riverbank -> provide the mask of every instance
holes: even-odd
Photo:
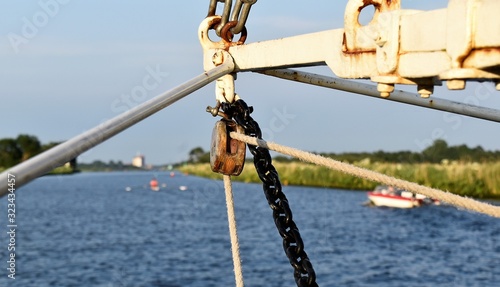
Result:
[[[500,162],[495,163],[465,163],[431,164],[427,163],[417,164],[371,163],[356,163],[355,165],[402,179],[451,192],[463,196],[485,199],[500,199]],[[274,165],[279,173],[282,184],[287,185],[322,187],[356,190],[370,190],[379,184],[314,165],[300,162],[275,162]],[[221,179],[222,175],[213,173],[208,164],[190,164],[179,167],[179,171],[208,178]],[[237,181],[248,182],[260,182],[252,162],[247,162],[241,175],[232,179]]]
[[[75,170],[74,168],[66,166],[62,166],[56,168],[47,174],[48,175],[67,175],[77,173],[81,171],[79,170]]]

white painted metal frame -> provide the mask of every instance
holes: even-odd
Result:
[[[350,0],[346,7],[344,28],[243,45],[229,45],[222,42],[212,42],[208,37],[208,27],[205,21],[200,27],[200,39],[205,52],[205,65],[210,65],[212,56],[218,48],[227,50],[235,60],[235,71],[250,71],[320,65],[327,65],[337,77],[355,79],[370,79],[378,84],[378,90],[383,97],[388,97],[394,89],[394,84],[409,84],[416,85],[420,96],[427,97],[433,92],[433,87],[446,80],[449,89],[464,89],[466,81],[494,81],[500,89],[500,18],[497,14],[500,9],[500,0],[450,0],[447,8],[429,11],[405,10],[400,9],[400,1],[374,0]],[[370,4],[376,8],[373,20],[366,26],[359,25],[358,18],[361,10]]]

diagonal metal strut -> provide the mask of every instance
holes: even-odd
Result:
[[[373,97],[378,99],[394,101],[427,108],[449,112],[481,119],[500,123],[500,110],[461,103],[444,99],[440,99],[435,97],[429,98],[423,98],[417,94],[400,90],[394,90],[388,98],[382,98],[375,85],[366,84],[338,78],[331,77],[289,69],[279,69],[275,70],[270,70],[260,71],[259,73],[284,79],[335,89]]]
[[[210,83],[218,78],[231,72],[234,70],[234,63],[231,61],[226,61],[222,64],[158,96],[91,129],[53,148],[7,170],[0,174],[0,197],[4,196],[8,191],[8,174],[15,175],[15,187],[16,189],[36,178],[45,174],[57,167],[62,165],[95,146],[168,106]]]

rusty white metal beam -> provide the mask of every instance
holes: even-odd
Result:
[[[15,187],[16,189],[36,178],[43,175],[73,159],[84,152],[101,143],[122,131],[181,99],[220,77],[233,71],[234,67],[232,60],[229,60],[214,68],[160,95],[89,130],[47,151],[42,153],[7,170],[0,174],[0,197],[8,193],[8,178],[15,178]]]
[[[260,71],[259,73],[280,78],[318,86],[364,95],[380,99],[398,102],[428,108],[448,112],[500,123],[500,110],[466,104],[439,98],[422,98],[420,95],[400,90],[395,90],[388,98],[382,98],[376,86],[349,80],[325,76],[289,69],[282,69],[280,70],[272,70]]]
[[[447,8],[429,11],[407,10],[401,9],[399,1],[367,0],[349,0],[345,12],[344,28],[242,45],[237,43],[212,42],[206,37],[199,37],[205,52],[205,64],[210,64],[215,49],[223,49],[228,51],[235,60],[236,71],[255,71],[269,69],[327,65],[338,78],[353,79],[369,79],[377,83],[379,92],[386,97],[391,93],[395,84],[406,84],[417,85],[418,92],[423,96],[427,97],[432,94],[434,85],[441,84],[444,80],[450,89],[464,89],[466,81],[493,81],[500,90],[500,22],[500,18],[496,15],[500,8],[500,0],[450,0]],[[367,25],[359,25],[358,18],[361,10],[370,5],[375,7],[374,19]],[[204,36],[208,35],[209,25],[201,25],[200,35]]]

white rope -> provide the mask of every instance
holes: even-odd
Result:
[[[232,190],[231,181],[231,177],[227,175],[224,175],[224,185],[226,198],[226,202],[228,215],[228,221],[231,243],[232,255],[233,259],[234,271],[235,275],[236,287],[244,287],[242,268],[239,247],[236,222],[235,216],[234,201]]]
[[[454,206],[500,218],[500,207],[471,199],[447,192],[399,179],[369,170],[335,160],[281,145],[241,134],[231,131],[230,136],[234,139],[253,145],[258,146],[284,154],[292,156],[304,161],[324,166],[331,169],[340,171],[345,173],[372,181],[378,182],[390,185],[445,202]]]

